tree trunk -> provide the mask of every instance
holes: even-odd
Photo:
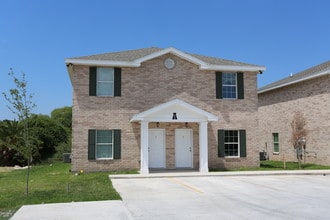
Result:
[[[30,168],[30,160],[28,157],[28,163],[27,164],[28,168],[27,169],[26,184],[26,195],[28,198],[29,194],[29,182]]]

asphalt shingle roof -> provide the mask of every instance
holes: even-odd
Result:
[[[302,71],[280,80],[267,85],[258,89],[258,92],[262,92],[272,90],[289,84],[294,83],[297,81],[300,81],[317,75],[324,72],[330,71],[330,60],[310,68]]]
[[[150,48],[146,48],[116,52],[106,53],[94,55],[85,56],[69,58],[72,59],[87,60],[108,61],[121,61],[132,62],[137,59],[150,55],[151,54],[165,49],[162,48],[152,47]],[[245,66],[258,67],[258,65],[250,64],[229,60],[218,58],[205,56],[194,54],[183,52],[198,59],[206,63],[213,65],[218,65],[239,66]]]

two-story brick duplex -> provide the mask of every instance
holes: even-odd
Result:
[[[314,163],[326,165],[330,165],[330,61],[325,62],[292,75],[258,89],[260,138],[262,148],[259,150],[267,150],[270,160],[277,160],[296,161],[297,159],[292,143],[290,141],[292,132],[291,125],[295,112],[302,112],[306,121],[307,138],[306,149],[308,153],[306,159],[306,163]]]
[[[265,67],[188,53],[172,48],[146,48],[141,49],[72,58],[65,60],[73,87],[73,112],[72,171],[101,171],[139,169],[141,173],[148,173],[149,169],[198,169],[202,172],[208,172],[209,168],[259,167],[259,143],[257,137],[258,117],[257,82],[257,74],[265,70]]]

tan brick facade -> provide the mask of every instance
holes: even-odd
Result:
[[[326,165],[330,165],[330,78],[328,74],[323,76],[316,78],[259,94],[259,117],[260,139],[260,150],[266,150],[265,146],[267,142],[267,151],[271,160],[276,160],[297,161],[295,152],[290,142],[291,134],[291,129],[290,125],[295,111],[301,111],[304,115],[307,121],[306,128],[308,132],[307,137],[307,151],[311,152],[307,158],[306,162]],[[280,146],[280,150],[279,154],[273,153],[273,146],[272,133],[279,133]],[[314,152],[316,152],[317,156],[313,158]]]
[[[131,118],[136,114],[177,98],[212,114],[218,116],[218,122],[208,122],[208,144],[209,168],[259,167],[259,142],[257,134],[258,120],[257,81],[257,72],[244,72],[244,93],[245,99],[239,100],[230,100],[216,99],[215,76],[215,71],[207,70],[202,70],[196,65],[169,53],[142,63],[140,67],[122,67],[122,91],[120,97],[103,97],[89,96],[89,66],[74,65],[71,78],[73,86],[73,133],[72,156],[72,170],[100,171],[140,169],[140,124],[136,122],[130,122]],[[115,160],[88,160],[88,129],[121,129],[121,159]],[[217,129],[246,129],[247,157],[226,159],[218,157]],[[199,123],[160,123],[158,128],[164,128],[166,133],[166,168],[171,169],[175,168],[174,128],[189,128],[193,130],[193,168],[198,170],[199,162]],[[169,56],[177,63],[174,69],[166,69],[163,63]],[[156,122],[150,122],[148,128],[156,128]]]

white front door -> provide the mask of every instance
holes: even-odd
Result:
[[[164,129],[150,129],[149,132],[149,158],[149,168],[165,168],[165,133]]]
[[[192,133],[193,134],[191,129],[175,129],[175,155],[176,167],[179,168],[192,168],[193,166],[192,160],[193,152],[193,137]]]

